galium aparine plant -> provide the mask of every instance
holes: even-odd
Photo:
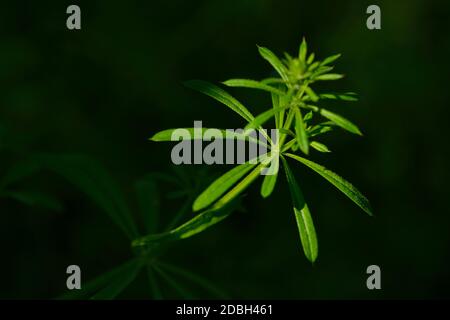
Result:
[[[272,107],[255,117],[244,105],[220,87],[204,81],[189,81],[187,86],[199,91],[222,103],[241,116],[246,122],[246,129],[252,128],[263,130],[262,126],[274,117],[275,127],[280,134],[279,143],[270,145],[264,160],[257,163],[246,162],[235,167],[217,179],[197,197],[193,204],[193,211],[200,213],[188,222],[166,233],[146,236],[133,242],[134,247],[154,244],[167,239],[175,240],[189,237],[224,219],[231,213],[230,206],[248,186],[254,182],[270,161],[281,161],[288,183],[292,200],[294,214],[297,224],[304,253],[309,261],[314,262],[318,255],[318,245],[316,233],[311,214],[300,187],[291,171],[288,159],[297,161],[316,172],[336,187],[368,214],[372,215],[369,200],[350,183],[326,168],[308,159],[311,149],[321,152],[330,152],[329,148],[317,140],[320,136],[338,127],[354,134],[362,135],[360,129],[347,119],[323,107],[327,100],[357,101],[357,95],[351,92],[339,93],[315,92],[314,84],[321,81],[332,81],[341,79],[343,75],[332,72],[334,67],[330,65],[339,58],[339,54],[331,56],[321,61],[315,59],[314,53],[308,54],[307,44],[304,38],[295,57],[285,54],[285,59],[279,59],[270,49],[258,47],[259,53],[275,70],[278,76],[259,81],[246,79],[233,79],[223,82],[224,86],[249,88],[267,92],[271,95]],[[276,185],[279,170],[274,174],[262,176],[261,196],[265,198],[271,195]],[[172,135],[176,129],[168,129],[155,134],[150,140],[157,141],[171,141]],[[245,134],[236,139],[249,139]]]

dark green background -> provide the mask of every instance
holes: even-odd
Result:
[[[0,173],[5,172],[10,165],[36,152],[89,154],[102,162],[119,182],[130,203],[134,206],[133,181],[149,172],[170,172],[170,145],[146,141],[153,133],[166,128],[192,125],[195,119],[210,127],[237,128],[244,126],[239,117],[214,101],[183,87],[182,82],[191,79],[202,79],[216,82],[235,77],[262,78],[271,74],[270,66],[258,56],[256,44],[266,46],[278,53],[297,51],[302,36],[306,36],[310,48],[321,58],[339,52],[343,54],[335,69],[347,75],[334,89],[357,91],[362,99],[356,103],[345,103],[333,109],[355,121],[365,133],[362,138],[339,131],[323,139],[334,152],[326,155],[313,154],[312,159],[327,166],[352,182],[371,200],[376,217],[370,218],[319,176],[298,164],[292,165],[311,208],[319,238],[319,260],[312,267],[303,256],[284,176],[279,179],[275,194],[265,201],[259,197],[259,181],[249,189],[243,203],[248,212],[236,212],[230,218],[199,235],[179,243],[167,252],[164,259],[209,278],[235,298],[299,298],[303,299],[366,298],[448,298],[450,249],[447,160],[449,111],[448,60],[450,55],[449,22],[449,1],[288,1],[282,0],[126,1],[9,1],[0,4],[0,124],[3,131],[0,150]],[[17,186],[35,186],[62,199],[65,209],[60,213],[28,207],[11,200],[0,199],[0,298],[53,298],[64,291],[67,265],[81,265],[84,280],[88,280],[131,257],[128,242],[119,229],[80,192],[55,175],[43,172],[30,178]],[[231,90],[255,115],[267,108],[270,99],[265,93]],[[67,5],[78,3],[82,11],[82,31],[68,31],[65,25]],[[382,291],[369,291],[366,287],[366,267],[372,264],[380,265],[382,272]],[[371,31],[366,28],[366,9],[369,4],[379,4],[382,11],[382,30]],[[148,290],[144,275],[119,297],[124,298],[147,298]],[[227,168],[217,166],[210,168],[211,176]],[[173,213],[167,209],[162,212],[169,217]],[[167,297],[178,297],[168,291]]]

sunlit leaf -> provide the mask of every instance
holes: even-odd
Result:
[[[276,78],[270,77],[271,78],[266,78],[261,80],[260,82],[267,85],[274,84],[286,84],[286,81],[280,78]]]
[[[276,108],[270,109],[258,115],[253,121],[246,125],[245,129],[249,129],[258,128],[261,126],[271,118],[278,114],[282,111],[286,109],[288,107],[286,104],[285,106]]]
[[[323,74],[325,74],[333,70],[335,68],[333,67],[323,66],[319,66],[313,73],[311,76],[312,79],[314,79],[319,76]]]
[[[300,162],[315,171],[327,180],[337,188],[341,191],[361,208],[368,214],[372,216],[372,211],[369,202],[366,197],[349,182],[344,179],[335,173],[329,170],[322,166],[311,161],[293,154],[286,153],[285,155],[290,157]]]
[[[285,170],[288,183],[294,207],[294,212],[304,253],[308,260],[313,263],[317,258],[318,254],[318,245],[317,238],[313,222],[311,217],[310,212],[300,188],[295,179],[290,169],[286,160],[282,157],[283,165]]]
[[[214,203],[214,205],[209,209],[200,213],[196,216],[180,226],[168,232],[160,234],[146,236],[133,241],[133,246],[142,246],[151,243],[159,243],[165,241],[188,238],[203,231],[213,225],[225,219],[236,207],[236,200],[241,193],[261,174],[261,169],[265,166],[265,162],[262,162],[252,171],[229,191]]]
[[[316,141],[312,141],[310,144],[311,147],[320,152],[326,153],[331,152],[327,146],[321,143]]]
[[[307,44],[305,38],[303,38],[303,39],[300,46],[299,53],[299,60],[304,64],[306,64],[307,46]]]
[[[303,89],[305,89],[305,92],[311,100],[316,102],[317,100],[318,102],[319,98],[315,92],[308,86],[307,86]]]
[[[338,80],[343,78],[345,76],[341,74],[335,74],[329,73],[327,74],[323,74],[318,76],[314,78],[314,80],[319,81],[323,81]]]
[[[273,169],[272,167],[273,173],[274,174],[269,174],[264,176],[263,182],[261,186],[261,195],[264,199],[265,198],[269,197],[272,193],[275,187],[278,175],[279,163],[279,157],[277,156],[273,158],[273,162],[271,165],[275,167]]]
[[[280,99],[279,95],[272,93],[271,92],[272,109],[276,109],[280,107]],[[280,115],[279,113],[275,113],[275,126],[276,128],[280,128],[282,125],[281,121],[280,120]]]
[[[328,57],[321,62],[321,66],[324,66],[332,63],[336,60],[341,57],[341,54],[335,54],[337,55],[333,55],[329,57]]]
[[[311,53],[308,58],[307,60],[307,64],[309,65],[313,63],[315,56],[315,54],[313,53]]]
[[[250,122],[254,119],[253,115],[248,110],[245,106],[227,92],[215,85],[205,81],[197,80],[192,80],[185,83],[188,87],[198,91],[207,95],[220,102],[228,107],[237,113],[246,120]]]
[[[295,111],[295,131],[296,135],[297,143],[302,152],[306,154],[309,154],[309,143],[307,134],[304,122],[299,108],[295,108],[294,113]]]
[[[286,68],[275,54],[270,50],[264,47],[259,47],[258,45],[258,48],[260,55],[272,65],[272,66],[282,78],[285,81],[289,81],[288,79],[287,72]]]
[[[205,190],[200,194],[194,202],[193,206],[193,210],[198,211],[207,207],[213,203],[235,184],[246,174],[252,169],[256,166],[256,164],[244,163],[230,170],[216,180]]]
[[[186,140],[202,140],[205,133],[209,130],[213,130],[219,132],[224,139],[232,139],[240,141],[247,141],[261,145],[266,145],[261,139],[257,139],[246,133],[237,131],[202,127],[200,131],[200,128],[180,128],[168,129],[155,133],[150,139],[151,141],[160,142],[174,141],[172,137],[175,133],[175,137],[180,136]]]
[[[313,137],[329,132],[333,130],[333,128],[331,125],[325,124],[319,124],[312,127],[307,130],[308,132],[309,137]],[[334,126],[334,123],[333,124]]]
[[[362,134],[359,128],[354,124],[345,118],[330,111],[325,109],[320,109],[320,114],[324,117],[330,120],[342,128],[350,132],[358,135],[362,135]]]
[[[326,99],[334,100],[347,101],[358,101],[358,98],[356,93],[351,92],[348,92],[344,93],[329,93],[319,94],[319,98],[323,100]]]
[[[304,119],[303,117],[304,122],[308,122],[309,121],[313,118],[313,114],[311,110],[310,113],[309,111],[306,115],[305,113]]]
[[[257,89],[269,92],[280,95],[286,94],[282,91],[276,88],[271,86],[264,83],[253,80],[247,79],[229,79],[231,80],[224,81],[223,84],[230,87],[241,87],[248,88]]]

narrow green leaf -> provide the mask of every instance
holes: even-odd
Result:
[[[313,63],[315,56],[314,52],[313,54],[312,52],[308,58],[307,63],[309,65]]]
[[[205,81],[197,80],[192,80],[185,83],[187,87],[191,88],[207,95],[220,102],[228,107],[237,113],[246,120],[250,122],[254,119],[253,115],[248,110],[245,106],[227,92],[215,85]]]
[[[329,93],[319,94],[319,98],[322,99],[334,100],[347,101],[358,101],[358,98],[356,93],[352,92],[347,92],[345,93]]]
[[[210,209],[207,210],[200,213],[196,216],[180,226],[170,231],[170,236],[174,239],[183,239],[191,237],[197,234],[218,223],[223,220],[230,215],[235,208],[233,201],[235,199],[231,199],[230,202],[226,203],[221,206],[214,206]]]
[[[117,297],[123,290],[127,288],[130,284],[136,277],[138,273],[142,266],[142,264],[137,260],[135,260],[134,264],[129,268],[125,274],[125,272],[118,275],[111,283],[91,297],[92,300],[111,300]]]
[[[343,78],[345,76],[341,74],[335,74],[329,73],[327,74],[323,74],[318,76],[313,79],[316,81],[325,81],[338,80]]]
[[[321,108],[319,112],[324,117],[330,120],[342,128],[350,132],[358,135],[362,135],[362,134],[358,127],[354,124],[345,118],[332,112],[328,110],[324,109]]]
[[[312,101],[316,102],[320,99],[319,98],[315,92],[308,86],[306,86],[305,88],[304,86],[305,92]]]
[[[296,137],[294,133],[290,130],[283,128],[277,130],[279,130],[279,133],[289,135],[295,138]]]
[[[241,87],[248,88],[257,89],[265,91],[279,95],[283,95],[286,94],[282,91],[276,88],[258,81],[247,79],[229,79],[231,80],[224,81],[223,84],[230,87]]]
[[[151,246],[157,246],[167,242],[174,241],[191,237],[201,232],[225,219],[227,217],[235,210],[239,203],[237,197],[239,194],[233,189],[223,197],[229,195],[224,203],[218,203],[220,204],[200,213],[185,223],[174,229],[163,233],[149,235],[136,239],[132,243],[132,247]]]
[[[287,72],[286,68],[275,54],[270,50],[264,47],[262,47],[258,46],[258,49],[261,56],[272,65],[272,66],[282,78],[285,82],[289,81],[288,79]]]
[[[203,139],[204,134],[209,130],[216,130],[221,133],[223,139],[235,139],[241,141],[247,141],[261,145],[265,145],[265,143],[259,139],[255,139],[255,138],[249,135],[244,132],[237,132],[230,130],[219,129],[213,128],[202,128],[198,137],[195,130],[201,129],[199,128],[174,128],[160,131],[153,135],[149,140],[157,142],[162,142],[173,141],[172,136],[175,132],[177,136],[180,135],[183,139],[190,140],[199,140]]]
[[[294,152],[297,148],[298,147],[297,140],[296,138],[293,139],[283,145],[283,147],[281,151],[282,154],[292,148],[292,149]]]
[[[306,64],[307,46],[307,44],[305,39],[304,36],[300,46],[299,53],[299,60],[304,64]]]
[[[263,182],[261,186],[261,195],[264,199],[265,198],[269,197],[273,191],[275,187],[278,175],[279,160],[279,156],[275,156],[273,162],[274,160],[273,166],[275,166],[274,169],[275,174],[265,175],[263,181]]]
[[[158,234],[154,234],[142,237],[137,239],[132,242],[132,247],[138,247],[148,245],[157,245],[164,242],[187,238],[197,234],[228,217],[238,204],[237,198],[260,174],[262,169],[266,163],[262,162],[249,174],[216,202],[212,207],[212,208],[202,212],[182,225],[170,231]]]
[[[270,109],[258,115],[253,121],[246,125],[245,130],[249,129],[258,128],[261,126],[271,118],[278,114],[282,111],[286,109],[288,107],[286,104],[285,106],[276,108]]]
[[[310,144],[310,146],[314,148],[316,150],[320,152],[327,153],[331,152],[327,146],[321,143],[316,141],[312,141]]]
[[[201,213],[184,224],[173,230],[169,233],[176,239],[182,239],[190,237],[196,234],[223,220],[231,213],[234,208],[235,199],[257,178],[258,178],[265,163],[261,163],[243,179],[238,183],[234,187],[218,200],[214,204],[211,209]]]
[[[317,77],[323,74],[325,74],[333,70],[334,68],[335,67],[321,66],[323,67],[318,67],[311,76],[311,80],[312,78],[313,80]]]
[[[308,121],[312,120],[313,116],[313,112],[311,111],[309,111],[304,117],[304,122],[308,122]]]
[[[299,108],[295,108],[294,113],[295,111],[295,129],[297,142],[299,147],[302,151],[304,153],[307,155],[309,154],[309,146],[308,137],[306,131],[305,125]]]
[[[319,68],[320,63],[321,62],[317,61],[313,63],[308,67],[308,71],[311,72],[312,72],[317,69],[318,66]]]
[[[294,207],[294,212],[304,253],[307,258],[310,262],[314,263],[318,255],[318,245],[316,233],[310,212],[305,200],[302,192],[294,177],[286,160],[282,156],[283,165],[285,169],[287,179],[292,199]]]
[[[277,94],[271,93],[272,107],[274,109],[276,109],[280,107],[280,98]],[[275,113],[275,127],[277,128],[279,128],[283,125],[281,124],[280,123],[280,115],[279,113]]]
[[[337,55],[333,55],[329,57],[328,57],[321,62],[321,66],[324,66],[330,64],[336,60],[341,57],[341,54],[335,54]]]
[[[366,197],[359,192],[352,184],[333,172],[320,165],[301,157],[292,154],[286,153],[285,155],[290,157],[302,163],[318,173],[332,184],[341,191],[354,202],[369,215],[372,215],[370,204]]]
[[[308,132],[309,137],[313,137],[329,132],[333,130],[333,128],[331,125],[319,124],[312,127],[307,130]]]
[[[286,81],[280,78],[276,78],[270,77],[271,78],[266,78],[261,80],[260,82],[267,85],[274,84],[286,84]]]
[[[235,184],[246,174],[253,168],[257,165],[256,164],[244,163],[230,170],[216,180],[205,190],[200,194],[194,202],[193,207],[193,211],[198,211],[207,207],[214,202],[220,197],[229,189]]]

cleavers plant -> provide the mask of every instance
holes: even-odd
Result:
[[[270,93],[272,102],[271,108],[255,117],[244,105],[221,88],[207,82],[197,80],[188,82],[187,86],[202,92],[230,108],[246,120],[246,128],[262,129],[262,125],[274,117],[275,127],[281,135],[277,144],[271,144],[266,156],[271,160],[275,159],[278,164],[280,157],[285,172],[291,195],[294,213],[297,224],[304,253],[309,261],[314,262],[318,255],[318,246],[316,234],[311,214],[300,187],[291,170],[287,158],[295,160],[315,171],[346,195],[367,213],[372,215],[368,200],[350,183],[338,175],[322,166],[307,159],[311,148],[321,152],[329,152],[328,147],[316,140],[321,135],[338,127],[358,135],[362,135],[358,127],[347,119],[322,107],[322,103],[328,100],[357,101],[357,95],[351,92],[339,93],[316,93],[312,86],[318,81],[329,81],[341,79],[344,75],[333,73],[331,64],[341,56],[333,55],[321,61],[316,60],[314,53],[308,55],[307,44],[303,38],[296,58],[285,53],[285,59],[280,60],[271,50],[258,46],[259,53],[275,70],[278,76],[260,81],[245,79],[232,79],[222,83],[229,87],[242,87],[260,90]],[[198,196],[193,204],[193,212],[200,212],[197,216],[177,228],[161,234],[151,235],[133,241],[133,246],[146,246],[170,239],[182,239],[198,233],[228,216],[232,210],[223,210],[260,176],[261,170],[269,164],[266,160],[255,164],[248,162],[237,166],[220,177]],[[278,174],[262,176],[261,196],[265,198],[271,195],[276,184]],[[177,129],[168,129],[155,134],[150,140],[157,141],[170,141],[172,132]]]

